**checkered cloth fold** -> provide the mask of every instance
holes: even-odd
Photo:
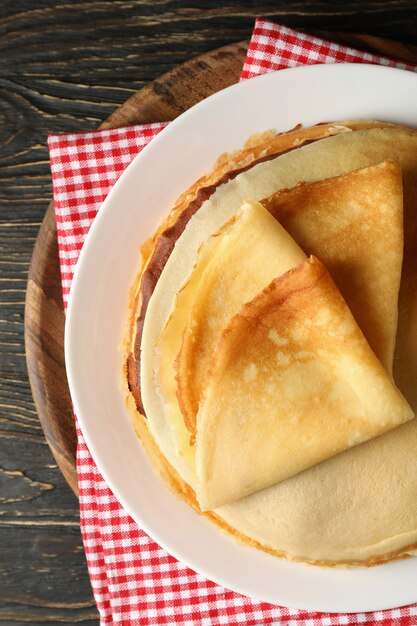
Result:
[[[227,590],[197,574],[172,557],[154,542],[126,513],[103,479],[93,460],[77,422],[77,466],[79,483],[81,527],[91,581],[102,624],[145,625],[174,625],[201,626],[267,624],[274,622],[288,626],[329,626],[339,624],[371,624],[401,626],[417,625],[417,605],[387,611],[352,615],[332,615],[307,612],[261,603]],[[74,134],[49,136],[49,144],[64,300],[66,307],[74,269],[83,243],[96,214],[112,186],[128,164],[166,124],[161,123],[117,129]],[[315,38],[267,21],[257,19],[242,74],[242,80],[271,71],[303,64],[346,62],[371,62],[417,71],[415,66],[355,50]]]

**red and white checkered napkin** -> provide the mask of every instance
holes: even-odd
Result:
[[[174,625],[203,626],[276,623],[295,626],[300,625],[323,626],[340,624],[417,625],[417,605],[381,612],[351,615],[328,615],[295,610],[257,602],[223,588],[195,573],[165,552],[127,515],[99,473],[77,424],[78,445],[77,459],[80,499],[81,526],[91,581],[102,624],[145,625]],[[133,158],[166,124],[161,123],[127,128],[49,137],[49,143],[64,299],[66,306],[74,269],[86,235],[99,208],[114,183]],[[347,48],[305,35],[273,23],[257,20],[242,75],[243,79],[278,69],[304,64],[353,61],[379,63],[416,71],[416,67]]]

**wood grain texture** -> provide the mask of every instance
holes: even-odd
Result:
[[[320,30],[368,33],[402,40],[401,50],[394,56],[415,55],[412,45],[417,43],[417,1],[355,2],[234,1],[215,3],[207,1],[109,0],[103,2],[42,0],[3,0],[0,4],[0,497],[0,624],[99,624],[91,593],[79,531],[77,502],[64,480],[47,446],[34,407],[26,371],[23,341],[23,311],[28,268],[34,244],[51,195],[51,187],[46,138],[48,133],[94,129],[119,106],[149,82],[177,65],[218,47],[248,39],[256,16],[270,17],[285,24],[313,32]],[[360,45],[373,45],[368,39]]]
[[[56,229],[53,205],[51,204],[42,223],[35,245],[29,272],[26,295],[25,318],[25,343],[27,364],[33,397],[39,418],[47,441],[58,465],[74,493],[78,495],[76,472],[75,468],[76,438],[74,419],[66,376],[63,343],[65,321],[63,307]]]

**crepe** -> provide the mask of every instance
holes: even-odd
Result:
[[[209,510],[240,499],[292,476],[340,452],[381,434],[411,419],[414,414],[372,351],[325,267],[313,256],[300,265],[272,281],[267,288],[244,306],[225,328],[213,356],[209,380],[197,417],[196,451],[197,499],[202,510]]]
[[[374,128],[344,132],[315,142],[254,166],[219,185],[192,215],[177,238],[172,250],[160,263],[157,283],[149,299],[141,340],[140,379],[146,421],[137,415],[137,428],[147,448],[152,450],[166,469],[171,485],[198,509],[193,493],[196,483],[193,446],[180,411],[166,412],[163,381],[157,375],[155,347],[173,308],[176,295],[195,266],[198,248],[233,215],[246,197],[262,199],[281,189],[291,187],[302,181],[311,182],[341,175],[391,159],[399,163],[403,172],[404,196],[404,257],[399,302],[399,320],[394,362],[394,379],[413,409],[417,408],[417,388],[415,376],[417,369],[417,158],[417,134],[411,129],[378,126],[373,122]],[[359,563],[369,565],[409,553],[417,544],[417,465],[414,458],[417,445],[417,427],[414,419],[388,433],[338,455],[281,483],[218,509],[210,517],[240,540],[288,558],[329,564]],[[186,201],[175,219],[179,220],[188,209]],[[135,301],[134,312],[139,312],[141,305],[141,296]],[[139,355],[134,346],[137,335],[133,332],[131,345],[138,359]],[[156,236],[154,252],[160,239]]]
[[[246,200],[233,218],[203,244],[198,253],[198,258],[190,278],[177,295],[174,309],[158,342],[157,351],[161,358],[158,365],[161,378],[170,387],[171,405],[177,405],[175,394],[177,394],[184,420],[193,438],[195,433],[195,419],[204,382],[207,378],[212,353],[223,329],[244,303],[250,300],[277,276],[296,266],[305,259],[305,254],[282,227],[260,203]],[[178,354],[176,378],[172,366]]]
[[[325,263],[375,353],[391,374],[397,326],[398,301],[403,253],[403,209],[401,168],[395,162],[387,162],[344,175],[312,183],[302,183],[291,189],[281,190],[261,202],[292,236],[307,254],[314,254]],[[165,339],[160,348],[168,367],[167,375],[161,377],[168,381],[175,355],[176,383],[171,376],[173,391],[177,383],[177,396],[184,420],[193,437],[199,402],[205,387],[212,353],[222,330],[241,305],[282,272],[271,273],[269,260],[275,257],[264,246],[270,225],[253,211],[252,221],[248,224],[246,237],[233,226],[234,239],[214,236],[215,243],[203,243],[191,278],[181,290],[164,333]]]
[[[280,190],[262,202],[298,243],[307,255],[316,255],[324,263],[342,294],[371,347],[388,372],[392,373],[392,368],[397,327],[399,293],[403,255],[403,197],[401,168],[396,162],[390,161],[338,177],[310,183],[301,183],[292,189]]]

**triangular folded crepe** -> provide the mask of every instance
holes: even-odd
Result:
[[[402,174],[400,166],[391,160],[378,165],[355,171],[346,175],[310,183],[301,183],[290,189],[280,190],[261,202],[283,226],[308,255],[313,254],[324,263],[342,294],[371,347],[389,373],[391,374],[397,327],[398,301],[403,255],[403,205]]]
[[[237,314],[223,332],[213,359],[212,371],[197,418],[196,449],[197,497],[202,510],[208,510],[228,503],[275,484],[351,447],[379,435],[412,418],[413,412],[370,348],[327,270],[314,256],[276,279]]]
[[[161,370],[164,381],[170,380],[170,393],[173,405],[177,404],[176,392],[178,382],[178,397],[185,422],[190,432],[195,434],[195,419],[202,390],[207,377],[207,371],[214,348],[223,329],[244,303],[250,300],[271,282],[273,278],[294,267],[307,257],[283,228],[259,202],[247,201],[230,221],[223,226],[220,231],[208,239],[200,248],[196,265],[189,281],[179,293],[174,310],[158,343],[158,350],[161,355]],[[177,382],[172,374],[172,366],[183,344],[179,357]]]

